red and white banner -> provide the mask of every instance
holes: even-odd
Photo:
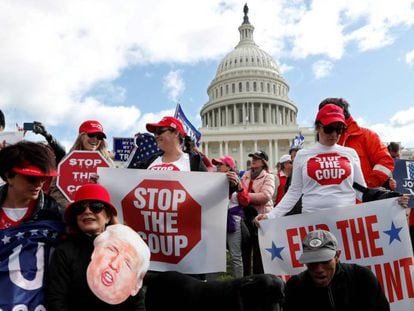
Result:
[[[110,163],[104,158],[100,152],[96,151],[82,151],[74,150],[69,154],[59,163],[58,168],[59,175],[57,178],[57,186],[69,201],[73,203],[76,190],[82,185],[90,182],[91,176],[96,175],[98,167],[109,167]]]
[[[396,197],[357,205],[351,207],[339,208],[318,212],[284,217],[262,221],[259,231],[259,240],[265,272],[275,274],[286,280],[292,275],[297,274],[305,270],[305,266],[299,263],[298,259],[302,252],[301,242],[306,234],[315,229],[329,230],[338,238],[339,247],[342,251],[339,261],[354,263],[369,267],[375,274],[379,280],[391,305],[391,310],[414,310],[414,261],[405,211],[398,205]]]
[[[99,182],[108,189],[113,203],[117,208],[119,221],[135,229],[147,243],[151,251],[151,259],[150,270],[157,271],[175,270],[184,273],[210,273],[222,271],[226,271],[226,231],[228,200],[228,181],[225,174],[200,172],[166,171],[112,168],[98,168]]]

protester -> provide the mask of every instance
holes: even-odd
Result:
[[[35,121],[33,123],[33,131],[35,134],[39,134],[43,136],[46,140],[48,144],[52,149],[55,155],[56,159],[56,163],[58,164],[66,154],[65,148],[47,131],[45,127],[41,122]]]
[[[302,243],[303,252],[299,258],[299,262],[306,265],[307,270],[297,275],[292,276],[287,282],[285,293],[285,302],[283,310],[288,311],[315,310],[330,310],[343,311],[348,310],[363,311],[367,310],[378,311],[390,310],[390,306],[376,277],[368,268],[355,264],[340,263],[340,257],[341,251],[338,247],[338,243],[334,235],[328,231],[322,230],[316,230],[307,234]]]
[[[212,164],[216,166],[218,172],[226,174],[229,182],[229,197],[230,197],[227,222],[227,246],[231,256],[232,269],[232,273],[235,278],[243,277],[242,239],[242,219],[244,219],[244,208],[248,206],[249,202],[249,197],[246,186],[240,180],[236,171],[236,165],[234,160],[230,155],[226,155],[212,160]]]
[[[42,309],[43,303],[43,273],[46,268],[51,249],[55,246],[64,227],[62,220],[62,212],[57,203],[42,191],[42,187],[47,180],[57,175],[53,153],[48,147],[42,144],[26,141],[21,141],[0,150],[0,176],[6,183],[0,187],[0,238],[3,242],[0,248],[0,282],[2,290],[0,297],[0,310],[11,310],[15,307],[25,305],[29,310]],[[34,281],[26,281],[26,276]],[[17,256],[12,255],[18,250]],[[36,282],[30,286],[24,285]],[[21,260],[26,264],[20,264]]]
[[[275,196],[274,205],[277,205],[285,194],[287,179],[291,176],[293,164],[291,157],[289,154],[284,154],[286,155],[282,155],[279,161],[280,165],[280,169],[277,174],[276,177],[275,185],[277,185],[276,195]]]
[[[145,310],[144,303],[144,295],[142,291],[120,303],[108,304],[95,295],[88,285],[87,272],[94,249],[94,244],[98,236],[105,231],[106,227],[115,223],[117,212],[111,201],[108,191],[102,186],[98,184],[85,184],[79,188],[75,194],[75,200],[65,210],[65,220],[68,226],[69,235],[67,240],[57,247],[53,254],[47,276],[46,291],[47,310],[56,311],[69,310]],[[115,286],[119,285],[117,277],[112,270],[106,270],[105,275],[106,289],[110,295],[118,291]],[[133,263],[125,258],[112,264],[113,269],[126,269],[125,265]],[[145,270],[149,260],[149,254],[143,252],[141,259]],[[105,251],[109,253],[118,254],[119,250],[111,247]],[[123,251],[122,255],[126,256],[127,252]],[[137,279],[138,285],[141,279]],[[135,273],[131,270],[130,274]]]
[[[79,133],[74,143],[69,152],[69,153],[76,150],[91,151],[98,151],[108,162],[112,166],[114,166],[111,156],[107,148],[106,135],[102,126],[101,123],[95,120],[86,120],[80,125],[79,129]],[[69,203],[68,199],[65,196],[56,185],[57,180],[53,179],[50,188],[50,194],[62,207],[66,207]],[[96,182],[97,176],[92,180]]]
[[[202,155],[196,152],[189,145],[185,149],[184,142],[186,136],[186,132],[181,121],[176,118],[170,116],[166,116],[156,123],[147,123],[146,126],[147,131],[154,134],[158,147],[161,151],[153,155],[149,158],[137,164],[134,168],[142,169],[172,171],[207,171]],[[192,274],[193,277],[204,280],[206,279],[205,274]]]
[[[306,213],[321,210],[330,209],[342,206],[349,206],[356,203],[356,193],[352,183],[356,182],[364,186],[366,185],[364,181],[359,163],[359,159],[354,149],[341,146],[337,144],[339,137],[345,130],[345,120],[342,108],[332,104],[324,106],[318,113],[315,122],[315,129],[317,133],[318,141],[316,144],[308,149],[301,149],[297,154],[293,164],[292,183],[288,191],[276,207],[267,214],[261,214],[256,217],[257,220],[282,216],[288,213],[294,206],[302,195],[302,212]],[[362,201],[362,192],[357,192],[358,198]]]
[[[329,104],[337,105],[343,109],[345,117],[346,129],[342,134],[338,141],[338,144],[344,146],[352,148],[357,152],[360,160],[360,164],[367,186],[373,188],[382,186],[388,179],[392,177],[392,173],[394,168],[394,162],[388,151],[386,146],[382,143],[380,138],[377,133],[367,128],[360,127],[356,121],[352,117],[349,111],[349,104],[344,98],[325,98],[319,105],[319,109]]]
[[[251,238],[250,243],[246,243],[243,252],[244,274],[247,275],[260,273],[264,273],[258,240],[257,229],[253,222],[254,218],[257,213],[268,213],[273,207],[272,197],[275,190],[275,186],[274,175],[269,172],[268,159],[268,154],[264,151],[260,150],[247,155],[252,158],[250,169],[244,173],[242,180],[244,184],[248,186],[250,205],[249,203],[250,208],[245,209],[246,217],[245,222],[250,231]],[[252,270],[251,262],[253,262],[253,268]]]
[[[171,116],[165,116],[157,123],[147,123],[146,128],[150,133],[154,133],[158,146],[161,152],[154,154],[154,155],[138,164],[136,168],[155,170],[193,171],[208,171],[201,155],[190,148],[183,150],[186,133],[181,121]]]

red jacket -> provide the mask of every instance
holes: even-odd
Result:
[[[339,139],[338,144],[355,149],[360,159],[362,172],[368,187],[380,187],[391,177],[394,167],[394,162],[385,145],[381,141],[378,134],[367,128],[360,127],[352,117],[349,117],[346,121],[348,127],[346,131]]]

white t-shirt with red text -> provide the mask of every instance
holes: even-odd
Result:
[[[157,157],[149,166],[148,169],[150,170],[154,170],[175,171],[190,171],[190,165],[189,154],[187,153],[183,153],[181,157],[176,161],[168,163],[164,163],[162,160],[162,156]]]
[[[335,144],[334,146],[326,146],[317,142],[314,146],[298,151],[293,163],[292,180],[291,184],[287,192],[277,206],[268,213],[268,218],[273,218],[283,216],[292,209],[303,193],[302,204],[302,213],[307,213],[322,210],[326,210],[338,207],[354,205],[357,198],[362,201],[362,193],[353,189],[353,183],[356,182],[365,187],[366,185],[360,165],[359,157],[354,149]]]

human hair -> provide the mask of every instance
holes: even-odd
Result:
[[[319,110],[323,107],[328,104],[333,104],[342,108],[346,120],[348,118],[351,116],[349,110],[349,104],[345,99],[341,98],[325,98],[319,105]]]
[[[390,142],[387,147],[388,151],[391,152],[395,152],[395,153],[399,152],[400,148],[400,145],[396,142]]]
[[[32,165],[38,168],[45,173],[49,173],[56,170],[55,156],[52,150],[47,146],[41,143],[37,143],[28,141],[21,141],[16,144],[10,145],[0,150],[0,177],[6,181],[8,177],[11,178],[17,174],[13,170],[14,167],[21,167],[29,165]]]
[[[1,109],[0,111],[0,131],[4,129],[5,127],[5,117],[3,112],[2,111]]]
[[[105,139],[102,139],[97,150],[98,151],[103,155],[106,159],[111,161],[111,157],[109,152],[107,148],[107,143]],[[85,133],[79,133],[74,143],[69,152],[71,152],[75,150],[85,150],[85,149],[82,142],[82,135],[88,135]]]
[[[94,247],[102,244],[106,241],[113,237],[123,241],[131,245],[142,259],[142,263],[137,271],[138,277],[143,278],[145,274],[149,268],[151,254],[149,248],[139,234],[127,225],[119,224],[115,224],[107,227],[104,232],[97,236],[94,241]]]

